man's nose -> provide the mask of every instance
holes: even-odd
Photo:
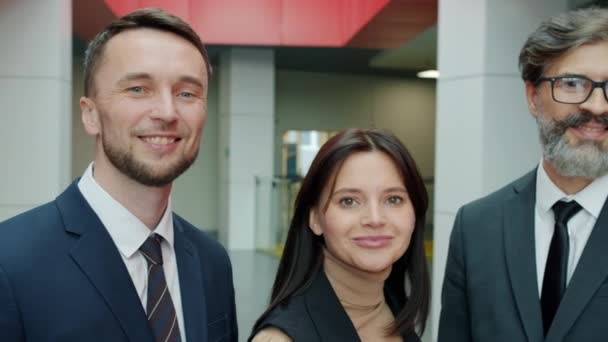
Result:
[[[156,103],[156,108],[152,112],[152,118],[169,122],[175,120],[177,116],[177,109],[175,103],[175,98],[170,92],[168,93],[163,92],[159,94]]]
[[[608,102],[605,91],[606,85],[603,87],[599,87],[594,89],[588,99],[580,105],[580,108],[585,110],[595,115],[601,115],[608,114]]]

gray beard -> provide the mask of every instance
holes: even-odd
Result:
[[[541,113],[539,113],[536,117],[544,159],[550,162],[559,174],[563,176],[578,177],[589,179],[594,179],[602,176],[608,173],[608,153],[601,142],[587,141],[573,145],[568,142],[564,134],[568,127],[576,126],[592,120],[596,120],[605,124],[608,120],[608,116],[598,117],[588,113],[581,112],[572,114],[567,118],[561,121],[554,121]]]

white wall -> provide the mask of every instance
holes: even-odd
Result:
[[[69,183],[70,148],[71,142],[69,109],[71,78],[71,0],[49,0],[45,1],[8,1],[2,4],[0,14],[0,99],[0,114],[3,118],[0,129],[0,221],[54,199]]]

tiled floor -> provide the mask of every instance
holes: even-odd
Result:
[[[267,306],[271,288],[275,275],[279,260],[274,257],[265,254],[248,251],[231,251],[230,256],[232,261],[235,287],[240,341],[246,341],[249,336],[254,322]],[[426,333],[422,340],[426,342],[430,341],[430,333],[431,327],[427,326]]]

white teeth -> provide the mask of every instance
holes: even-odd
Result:
[[[143,140],[148,143],[165,145],[168,144],[173,143],[177,140],[176,138],[160,137],[142,137],[142,141]]]
[[[607,130],[603,127],[596,127],[580,126],[579,128],[586,131],[593,132],[599,132]]]

